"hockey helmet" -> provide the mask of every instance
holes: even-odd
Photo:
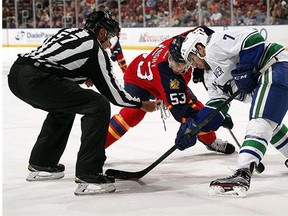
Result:
[[[120,31],[119,23],[113,19],[111,17],[109,14],[103,11],[94,11],[88,15],[85,21],[84,29],[85,28],[93,29],[96,32],[98,32],[100,27],[105,29],[107,32],[107,38],[110,39],[113,37],[117,36]]]
[[[195,54],[200,58],[203,59],[203,57],[201,57],[197,48],[195,47],[199,44],[203,44],[201,45],[206,46],[208,36],[205,32],[203,28],[198,28],[188,34],[185,39],[183,43],[182,42],[181,53],[182,57],[187,61],[188,61],[188,56],[190,52],[194,53]]]
[[[185,38],[185,37],[180,36],[176,36],[172,41],[169,47],[169,53],[173,60],[180,63],[186,63],[185,59],[182,57],[181,52],[181,47],[183,42]]]
[[[183,58],[181,54],[181,50],[182,42],[184,41],[185,37],[181,36],[178,36],[174,37],[171,43],[170,42],[168,60],[169,66],[173,71],[176,74],[182,74],[187,72],[191,66],[191,64]]]

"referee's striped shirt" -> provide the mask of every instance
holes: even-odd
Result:
[[[74,28],[64,28],[54,35],[46,39],[42,45],[30,53],[19,55],[22,57],[29,58],[36,62],[33,64],[42,68],[58,76],[72,80],[77,81],[85,80],[89,77],[93,82],[93,83],[100,93],[104,95],[110,102],[116,105],[126,107],[141,107],[142,103],[139,98],[133,97],[122,88],[117,81],[113,73],[111,63],[107,53],[101,46],[101,45],[92,31],[84,29]]]

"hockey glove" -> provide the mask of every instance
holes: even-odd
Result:
[[[233,70],[232,69],[231,74],[238,88],[241,93],[249,94],[250,93],[256,88],[257,84],[257,79],[254,72],[254,66],[250,64],[247,64],[241,65],[240,64],[235,67],[237,68]]]
[[[233,128],[234,124],[230,115],[228,114],[227,113],[226,117],[222,123],[222,125],[221,126],[227,129],[231,129],[230,130]]]
[[[176,144],[178,149],[182,151],[194,145],[195,145],[199,131],[195,133],[192,135],[186,135],[190,132],[196,127],[196,125],[193,119],[190,118],[187,122],[181,124],[179,129],[177,133],[177,136],[175,140],[175,144]]]
[[[204,69],[202,69],[194,68],[193,71],[193,82],[196,83],[200,82],[204,82]]]

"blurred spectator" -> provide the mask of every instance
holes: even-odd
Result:
[[[253,13],[253,19],[254,19],[256,24],[259,25],[264,24],[266,18],[266,14],[260,11],[260,9],[255,9]]]
[[[169,10],[169,0],[144,0],[144,5],[142,0],[121,0],[118,6],[118,0],[65,0],[42,0],[35,0],[36,16],[36,23],[33,22],[33,9],[31,0],[20,0],[16,1],[8,0],[3,1],[2,14],[2,24],[3,28],[7,28],[16,27],[16,23],[19,27],[28,28],[41,27],[48,28],[52,22],[51,28],[72,27],[76,27],[77,22],[79,27],[83,27],[83,18],[94,9],[101,9],[106,11],[110,11],[113,18],[121,20],[122,27],[142,27],[145,22],[147,27],[185,26],[195,26],[206,23],[211,26],[234,25],[252,25],[269,24],[273,25],[282,24],[288,24],[288,0],[270,0],[270,9],[267,16],[267,0],[200,0],[201,5],[198,5],[198,1],[176,0],[171,0],[172,6]],[[15,2],[18,10],[16,17],[15,10]],[[48,17],[53,22],[47,21]],[[18,17],[17,23],[14,18]],[[233,20],[230,19],[233,14]],[[231,9],[231,3],[233,4]],[[42,10],[46,12],[38,11]]]
[[[218,8],[214,8],[214,12],[212,14],[210,18],[211,22],[215,25],[219,25],[221,23],[222,15],[219,11]]]
[[[157,27],[158,23],[158,17],[155,10],[151,8],[149,11],[149,12],[146,16],[147,27]]]
[[[252,15],[252,12],[251,11],[247,11],[246,16],[244,19],[243,23],[245,24],[243,25],[252,25],[256,24],[255,20]]]
[[[165,27],[169,26],[169,16],[168,18],[169,13],[166,11],[162,12],[164,11],[158,11],[157,18],[158,16],[158,22],[157,26],[160,27]]]
[[[38,10],[39,14],[39,20],[37,24],[37,27],[42,28],[49,28],[50,26],[50,18],[46,10]]]
[[[12,15],[13,16],[11,12],[10,13],[10,8],[3,5],[2,10],[2,28],[14,28],[10,26],[12,25],[11,24],[13,19]],[[14,22],[15,24],[15,19]]]
[[[208,17],[204,17],[203,24],[203,25],[210,26],[213,24],[211,23],[209,18]]]

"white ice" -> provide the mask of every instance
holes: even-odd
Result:
[[[66,165],[65,177],[61,180],[46,182],[26,182],[25,179],[28,173],[27,166],[31,150],[39,132],[46,114],[44,111],[34,109],[14,96],[8,88],[6,76],[12,63],[16,58],[16,53],[30,52],[31,48],[2,48],[2,55],[3,62],[2,69],[2,101],[3,105],[2,115],[3,139],[2,152],[3,194],[3,216],[28,216],[35,215],[48,216],[99,215],[112,216],[116,215],[131,216],[151,216],[218,215],[278,215],[288,215],[288,170],[284,165],[285,157],[271,146],[270,146],[263,161],[267,169],[261,174],[255,174],[252,179],[251,187],[246,198],[242,199],[211,197],[207,193],[210,182],[216,178],[231,175],[236,163],[237,153],[226,156],[207,151],[203,144],[199,143],[184,151],[175,151],[167,158],[139,181],[116,181],[117,190],[114,194],[94,196],[76,197],[73,193],[76,187],[74,180],[75,161],[80,142],[80,115],[75,121],[67,147],[60,162]],[[103,170],[111,168],[132,171],[138,171],[144,169],[156,160],[174,144],[175,135],[179,125],[171,116],[166,122],[167,131],[165,132],[159,111],[151,114],[147,114],[145,118],[137,127],[133,128],[119,141],[106,150],[107,160]],[[249,105],[234,101],[232,105],[230,112],[234,121],[233,131],[240,142],[242,142],[247,124]],[[204,102],[208,100],[204,87],[200,84],[196,85],[191,83],[191,87],[196,95]],[[220,129],[217,133],[218,137],[236,144],[226,129]],[[138,51],[124,50],[128,63],[138,54],[146,51]],[[116,64],[115,69],[117,76],[121,80],[122,74]],[[118,113],[119,108],[112,105],[112,114]],[[288,123],[287,114],[284,123]]]

